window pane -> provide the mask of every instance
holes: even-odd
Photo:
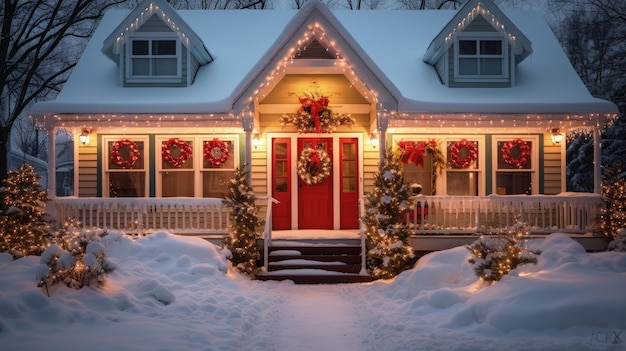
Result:
[[[229,180],[234,177],[234,171],[202,171],[203,191],[203,197],[224,198],[227,196]]]
[[[476,41],[474,40],[460,40],[459,43],[459,54],[462,55],[476,55],[477,53],[476,45]]]
[[[150,54],[148,49],[149,47],[148,43],[150,43],[146,40],[133,40],[132,43],[132,55],[146,55]]]
[[[187,159],[185,161],[181,156],[181,150],[179,146],[174,143],[169,149],[170,154],[172,159],[168,161],[163,156],[163,148],[167,143],[167,141],[162,141],[160,151],[161,151],[162,169],[193,169],[193,154],[196,150],[193,150],[193,141],[185,141],[190,147],[192,149],[192,153],[188,155]],[[185,162],[181,164],[180,162]]]
[[[152,54],[155,55],[176,55],[176,41],[174,40],[155,40],[153,41],[152,42]]]
[[[481,75],[494,75],[499,76],[503,74],[502,69],[502,63],[503,59],[499,58],[495,58],[487,59],[483,58],[480,62],[481,62]]]
[[[287,157],[287,144],[285,143],[278,143],[278,142],[274,144],[275,159],[286,159]]]
[[[116,164],[115,160],[109,160],[109,169],[144,169],[144,141],[133,141],[137,148],[138,155],[134,155],[138,158],[130,168],[125,168],[117,164]],[[123,162],[131,159],[131,150],[130,146],[122,145],[116,150],[119,154],[118,162]],[[116,142],[114,141],[109,141],[108,144],[109,158],[112,153],[113,147]]]
[[[507,195],[526,194],[530,195],[532,192],[532,186],[531,182],[532,176],[531,172],[497,172],[496,179],[496,194]]]
[[[211,168],[212,169],[222,168],[231,169],[235,169],[235,150],[233,146],[233,141],[227,141],[221,140],[221,143],[217,143],[210,151],[210,159],[214,161],[218,160],[225,159],[223,163],[218,166],[216,166],[206,160],[205,154],[204,152],[205,144],[210,142],[210,140],[206,140],[202,142],[203,148],[203,168],[207,169]]]
[[[154,58],[153,61],[153,76],[172,76],[177,75],[177,58]]]
[[[446,176],[447,184],[447,195],[466,196],[478,196],[478,172],[452,172],[448,171]]]
[[[523,145],[519,145],[512,141],[508,142],[498,141],[498,169],[532,169],[532,154],[530,150],[532,150],[532,142],[526,140],[527,150],[525,155],[522,151]],[[506,148],[504,148],[505,144],[508,144]]]
[[[146,76],[150,74],[150,68],[149,59],[145,58],[140,59],[136,58],[135,58],[133,59],[132,60],[132,75],[139,76]]]
[[[459,74],[462,75],[478,75],[478,70],[477,59],[460,58],[459,61]]]
[[[501,55],[502,53],[502,41],[498,40],[482,40],[480,43],[480,53],[483,55]]]
[[[458,140],[456,141],[448,141],[447,144],[446,158],[448,167],[454,169],[477,169],[479,162],[479,156],[478,141]]]
[[[145,172],[108,172],[109,180],[109,197],[145,197]]]
[[[194,176],[193,172],[161,172],[161,191],[163,197],[177,197],[175,196],[194,197]]]
[[[347,193],[352,193],[356,192],[356,180],[353,178],[344,178],[343,181],[343,187],[342,192]]]
[[[424,166],[423,168],[412,163],[404,165],[405,179],[410,184],[417,183],[422,185],[422,189],[421,194],[428,195],[432,195],[432,161],[430,156],[425,155],[424,160]]]
[[[287,161],[276,161],[275,164],[274,171],[274,175],[277,177],[284,177],[288,176]]]
[[[285,178],[278,178],[276,179],[275,180],[275,192],[279,193],[282,192],[287,192],[288,186],[287,179]]]

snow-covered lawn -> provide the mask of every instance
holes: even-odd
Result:
[[[523,266],[489,288],[478,281],[467,261],[468,251],[462,247],[431,254],[421,259],[415,268],[392,280],[364,284],[317,286],[295,285],[288,282],[252,282],[228,269],[227,262],[216,247],[201,239],[180,237],[160,232],[134,241],[118,233],[111,234],[104,239],[110,257],[119,268],[109,276],[105,288],[86,288],[78,291],[56,285],[49,298],[37,287],[35,279],[40,257],[27,257],[13,262],[8,254],[0,254],[0,350],[177,350],[325,350],[626,350],[626,301],[626,253],[612,252],[587,254],[581,246],[564,235],[556,234],[530,243],[533,249],[542,249],[538,264]]]

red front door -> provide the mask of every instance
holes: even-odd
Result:
[[[307,184],[298,176],[298,229],[333,229],[333,166],[331,161],[331,169],[330,174],[324,181],[319,184],[311,185]],[[298,143],[296,160],[299,159],[303,148],[308,147],[325,150],[331,159],[333,154],[332,147],[332,138],[299,138]]]
[[[272,196],[280,202],[273,205],[272,214],[272,229],[283,230],[291,229],[291,188],[291,171],[292,167],[291,152],[291,140],[288,138],[274,138],[272,141]]]

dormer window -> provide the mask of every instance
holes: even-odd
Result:
[[[127,78],[127,82],[181,82],[181,45],[179,39],[175,36],[164,36],[154,37],[153,33],[151,37],[139,36],[135,36],[131,39],[128,47]]]
[[[487,81],[498,82],[507,81],[508,77],[508,58],[505,39],[501,37],[488,36],[482,37],[459,36],[455,44],[455,67],[454,76],[456,82]]]

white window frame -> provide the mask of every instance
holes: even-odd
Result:
[[[509,51],[508,42],[502,34],[498,33],[473,33],[463,33],[459,34],[454,42],[454,78],[456,82],[508,82],[509,78]],[[480,70],[480,63],[481,59],[490,59],[497,58],[501,59],[502,71],[502,75],[484,75],[480,74],[476,75],[462,75],[460,72],[460,58],[473,58],[477,59],[478,70]],[[502,54],[500,55],[481,55],[479,50],[480,48],[479,41],[494,41],[497,40],[501,40]],[[459,41],[472,40],[476,41],[477,49],[477,55],[460,55]]]
[[[538,194],[539,190],[539,135],[492,135],[492,192],[496,195],[497,185],[497,172],[531,172],[531,195]],[[500,151],[498,146],[498,142],[507,142],[514,139],[520,139],[526,142],[532,142],[531,151],[531,167],[528,169],[518,169],[510,168],[502,169],[498,168],[498,156]]]
[[[155,135],[155,192],[157,197],[162,197],[162,183],[161,174],[164,172],[193,172],[194,176],[194,197],[203,198],[203,172],[230,171],[234,171],[239,165],[239,135],[233,134],[221,134],[219,135],[183,135],[178,138],[184,141],[191,141],[193,151],[192,155],[194,168],[190,169],[178,169],[172,168],[164,169],[161,153],[161,148],[162,144],[174,136],[170,135]],[[229,158],[233,157],[233,163],[234,167],[228,168],[203,168],[203,142],[207,140],[212,140],[215,138],[224,141],[229,141],[233,144],[233,149],[229,151]]]
[[[127,42],[126,49],[126,71],[125,69],[126,82],[133,83],[156,82],[169,83],[182,81],[182,45],[180,40],[175,33],[145,33],[139,32],[132,35]],[[176,75],[152,75],[152,67],[149,68],[150,74],[148,75],[133,75],[132,66],[133,58],[147,58],[151,66],[153,58],[167,59],[176,58]],[[176,55],[151,55],[152,45],[152,41],[157,41],[160,40],[172,40],[176,42]],[[144,41],[148,41],[149,55],[133,56],[132,52],[133,40]]]
[[[102,137],[102,139],[104,154],[102,158],[103,162],[102,196],[108,198],[110,193],[109,175],[110,173],[131,172],[144,172],[144,181],[145,187],[144,192],[146,197],[150,196],[149,188],[150,186],[149,182],[150,164],[149,150],[150,146],[148,136],[144,135],[134,135],[130,136],[126,135],[119,135],[117,136],[107,135]],[[110,169],[110,157],[111,151],[109,147],[109,142],[114,142],[121,139],[128,139],[134,142],[138,141],[143,142],[144,148],[143,152],[144,166],[143,168],[123,169]]]

